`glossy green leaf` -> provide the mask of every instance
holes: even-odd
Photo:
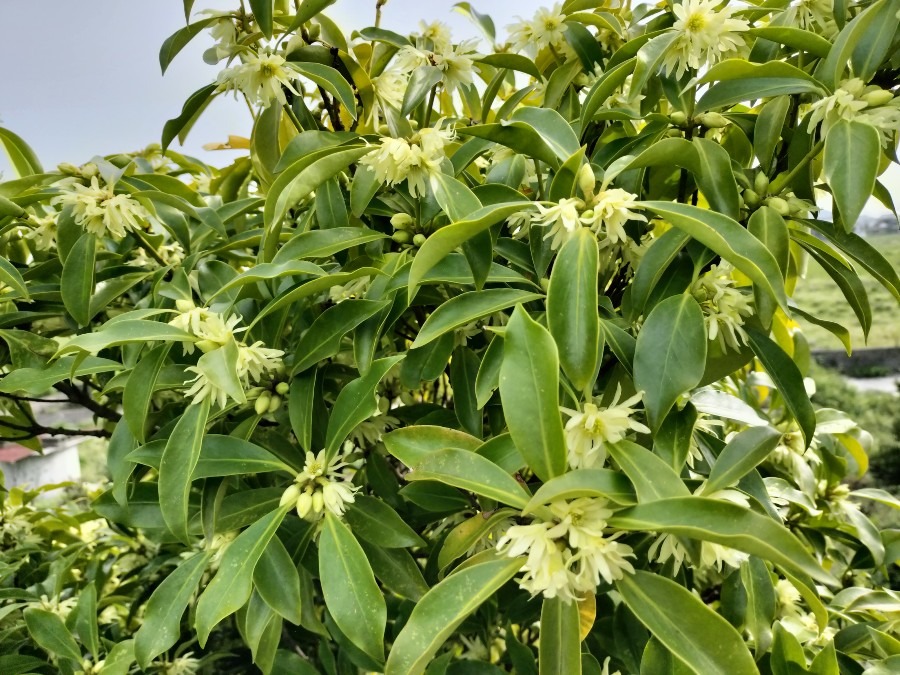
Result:
[[[498,53],[487,55],[478,59],[478,63],[483,63],[498,68],[504,68],[521,72],[530,75],[539,81],[543,79],[541,74],[534,62],[530,59],[522,55],[510,53]]]
[[[186,99],[181,112],[177,117],[168,120],[163,127],[161,143],[162,150],[166,151],[172,142],[177,137],[182,144],[193,125],[215,96],[219,86],[213,83],[199,89]]]
[[[780,139],[790,106],[791,100],[789,96],[778,96],[766,103],[762,108],[758,116],[754,127],[753,142],[754,151],[764,171],[768,170],[771,166],[777,144]]]
[[[94,289],[94,281],[97,240],[93,234],[85,233],[80,237],[71,250],[65,260],[60,281],[60,292],[65,306],[70,315],[82,326],[86,325],[90,320],[90,302]]]
[[[479,541],[505,519],[516,516],[516,511],[509,509],[499,509],[492,512],[480,512],[464,521],[451,530],[443,542],[438,558],[438,567],[443,570],[451,563],[464,555]]]
[[[801,542],[786,528],[770,518],[728,501],[693,496],[664,499],[638,505],[616,513],[609,521],[611,527],[633,531],[653,531],[670,533],[686,537],[710,541],[758,556],[797,574],[807,575],[832,587],[836,582],[816,561]]]
[[[708,481],[704,485],[701,494],[709,495],[717,491],[733,485],[762,461],[775,449],[782,437],[782,432],[770,426],[755,426],[740,432],[731,438],[719,455],[710,472]]]
[[[756,675],[759,671],[740,634],[724,619],[678,583],[648,572],[638,571],[616,582],[616,587],[626,604],[637,617],[669,651],[698,674]]]
[[[635,388],[643,392],[643,399],[651,428],[658,429],[666,415],[680,396],[700,383],[705,368],[706,356],[706,331],[702,313],[699,306],[692,296],[686,294],[668,298],[660,303],[651,311],[638,335],[634,363]]]
[[[566,472],[566,449],[559,406],[559,359],[556,346],[550,333],[533,319],[519,306],[514,311],[509,321],[504,339],[504,354],[500,372],[499,387],[503,409],[512,439],[533,471],[544,481]]]
[[[313,366],[318,362],[331,356],[339,351],[342,338],[362,322],[386,306],[385,302],[366,300],[347,300],[325,310],[314,322],[300,340],[296,350],[299,357],[291,372],[297,374]]]
[[[663,277],[667,269],[691,238],[687,233],[677,228],[671,228],[653,242],[641,259],[634,276],[631,288],[631,302],[635,313],[641,313],[644,308],[653,290]]]
[[[199,404],[190,405],[178,421],[169,438],[161,457],[159,471],[159,495],[163,516],[170,530],[184,543],[189,543],[188,526],[188,500],[191,488],[192,475],[200,455],[203,436],[210,408],[210,398],[206,398]]]
[[[586,228],[581,228],[560,250],[551,275],[547,298],[547,324],[559,350],[559,358],[563,371],[577,389],[583,390],[592,383],[596,373],[601,349],[598,304],[598,289],[599,253],[595,235]]]
[[[541,635],[539,647],[539,672],[548,675],[560,673],[570,673],[574,675],[581,672],[581,655],[579,635],[579,617],[578,604],[558,598],[546,599],[542,601],[541,620]]]
[[[445,427],[422,425],[417,425],[394,430],[384,435],[382,440],[389,453],[398,459],[408,467],[413,467],[430,454],[448,448],[455,448],[474,452],[483,444],[480,440],[466,433]]]
[[[516,305],[540,299],[543,295],[514,289],[498,288],[464,293],[441,304],[430,314],[420,330],[411,348],[421,347],[436,339],[449,331],[454,330],[474,321]]]
[[[608,446],[610,455],[629,478],[633,485],[639,504],[664,499],[687,496],[691,493],[676,472],[661,458],[645,448],[629,441],[623,441]]]
[[[135,635],[134,654],[140,666],[146,669],[151,661],[174,645],[182,634],[181,620],[206,568],[210,556],[209,552],[196,554],[182,561],[175,570],[168,574],[153,592],[147,604],[142,624]]]
[[[738,223],[726,216],[705,209],[677,203],[651,201],[642,203],[647,208],[661,216],[725,259],[746,275],[758,286],[773,297],[783,309],[787,309],[787,301],[781,274],[776,260],[765,246]]]
[[[540,487],[523,510],[525,514],[532,512],[539,506],[557,500],[569,500],[584,497],[598,497],[623,505],[631,505],[636,503],[635,490],[628,478],[620,473],[609,469],[574,469],[548,481]]]
[[[868,123],[842,119],[834,125],[825,136],[824,165],[824,175],[832,193],[846,231],[850,233],[875,187],[881,154],[881,145],[878,131]]]
[[[291,62],[291,68],[304,77],[314,82],[340,101],[351,118],[356,119],[357,115],[355,95],[350,85],[338,70],[329,66],[313,62]]]
[[[122,403],[126,423],[135,439],[141,443],[145,442],[145,436],[151,404],[151,400],[159,374],[170,350],[171,344],[164,344],[156,347],[145,354],[136,364],[124,387]]]
[[[146,320],[127,320],[114,323],[108,323],[99,330],[92,333],[86,333],[74,337],[59,349],[58,355],[81,350],[94,354],[104,349],[112,346],[133,343],[144,343],[154,341],[166,341],[195,342],[198,338],[187,332],[166,323]]]
[[[384,548],[406,548],[426,545],[423,541],[398,513],[381,500],[363,495],[356,495],[355,501],[347,505],[345,518],[357,536]]]
[[[448,577],[432,588],[415,606],[408,620],[394,642],[385,667],[385,675],[421,675],[428,664],[443,644],[463,621],[504,584],[515,575],[523,563],[522,559],[498,559],[471,566]]]
[[[443,76],[442,72],[438,67],[430,65],[424,65],[413,70],[410,76],[408,84],[405,90],[400,112],[402,116],[406,116],[419,105],[423,102],[431,90],[441,82]]]
[[[253,572],[253,583],[256,590],[268,606],[281,616],[297,626],[301,623],[301,601],[300,581],[296,565],[279,537],[274,535],[268,543]]]
[[[174,33],[163,42],[159,54],[159,61],[162,73],[164,74],[167,68],[178,53],[198,34],[207,27],[220,20],[218,17],[210,17],[190,24]]]
[[[652,76],[656,75],[679,36],[678,31],[668,31],[651,39],[641,46],[636,56],[636,61],[629,91],[629,97],[632,101],[643,91]]]
[[[261,518],[241,533],[226,549],[216,574],[200,596],[196,606],[195,626],[200,645],[205,645],[212,630],[223,619],[235,612],[249,600],[252,590],[252,581],[254,569],[287,512],[287,507],[282,507]]]
[[[330,512],[326,512],[324,524],[319,541],[319,571],[325,603],[336,624],[352,643],[378,662],[384,659],[384,636],[387,614],[384,598],[376,583],[365,553],[346,526]]]
[[[293,237],[279,249],[272,260],[273,264],[283,263],[294,260],[329,257],[338,252],[374,241],[386,238],[385,234],[370,229],[359,227],[341,227],[322,230],[315,230],[301,233]],[[360,171],[357,175],[372,173],[367,171]],[[258,265],[253,269],[258,270],[263,265]]]
[[[29,299],[29,294],[25,282],[17,268],[8,260],[4,257],[0,257],[0,282],[9,287],[21,295],[23,299]]]
[[[72,635],[58,615],[49,611],[34,607],[29,607],[24,610],[23,614],[28,631],[36,643],[51,654],[60,658],[73,660],[77,664],[81,664],[82,654]]]
[[[342,389],[335,402],[327,427],[325,449],[327,458],[333,457],[350,432],[360,424],[378,412],[378,404],[375,391],[379,383],[389,370],[403,359],[402,355],[375,360],[366,374],[348,384]]]
[[[748,332],[748,341],[756,356],[774,382],[787,407],[799,426],[807,446],[811,443],[815,431],[816,423],[815,413],[804,386],[803,377],[796,364],[777,344],[762,333],[751,328]]]
[[[33,150],[21,137],[5,128],[0,127],[0,142],[16,175],[22,178],[43,173],[43,169],[39,160]]]
[[[419,461],[406,476],[407,481],[416,481],[423,480],[436,481],[481,495],[521,509],[529,503],[530,495],[512,476],[486,458],[466,450],[450,448],[431,453]]]

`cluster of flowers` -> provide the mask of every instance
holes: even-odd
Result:
[[[281,506],[294,505],[300,518],[316,521],[322,517],[326,509],[337,517],[343,516],[347,504],[355,502],[355,494],[359,488],[353,485],[345,469],[349,465],[340,457],[326,458],[324,450],[316,454],[307,451],[304,468],[296,477],[294,483],[286,489],[281,498]]]
[[[260,340],[249,345],[236,339],[235,334],[247,329],[236,327],[242,319],[236,315],[226,317],[205,307],[198,307],[190,300],[183,299],[175,302],[180,314],[168,323],[199,338],[197,342],[184,342],[184,353],[193,353],[195,346],[205,353],[196,366],[189,366],[186,370],[196,373],[196,377],[186,383],[191,385],[186,395],[193,397],[193,403],[199,403],[207,398],[224,408],[230,395],[220,376],[205,367],[203,360],[206,355],[232,344],[236,346],[235,374],[245,389],[260,382],[265,374],[282,372],[283,366],[281,358],[285,353],[281,350],[266,348]]]
[[[690,292],[699,304],[703,312],[709,341],[718,341],[723,351],[728,349],[739,350],[746,341],[747,336],[743,326],[745,318],[751,316],[754,312],[750,296],[736,288],[731,265],[723,262],[712,266],[709,271],[695,280],[691,287]]]
[[[608,507],[605,499],[585,497],[569,501],[557,500],[548,506],[552,519],[535,518],[529,525],[512,525],[497,543],[497,551],[511,558],[527,554],[527,559],[522,569],[525,574],[519,581],[520,586],[534,595],[541,593],[547,598],[558,597],[566,601],[577,600],[585,594],[594,592],[602,579],[608,584],[635,570],[626,558],[634,557],[631,547],[616,541],[621,532],[606,537],[607,520],[613,513]]]
[[[437,173],[441,172],[441,164],[445,156],[445,145],[454,139],[453,130],[427,127],[418,131],[410,139],[386,137],[380,139],[381,145],[374,151],[363,157],[360,163],[375,173],[376,180],[394,186],[407,179],[410,193],[413,197],[426,196],[428,192],[427,183]]]
[[[115,194],[114,185],[106,182],[101,186],[97,175],[90,177],[90,184],[86,185],[76,182],[61,188],[61,193],[50,201],[51,205],[71,208],[73,220],[87,232],[99,237],[108,236],[115,240],[121,240],[130,231],[139,231],[145,228],[151,217],[146,208],[129,194]]]
[[[876,128],[880,133],[883,146],[888,143],[888,132],[900,130],[900,97],[895,97],[893,93],[875,85],[868,85],[859,78],[843,80],[834,94],[815,101],[810,107],[808,130],[811,134],[820,123],[823,137],[841,119],[867,123]]]

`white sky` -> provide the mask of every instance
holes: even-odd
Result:
[[[214,80],[219,68],[203,63],[201,54],[213,41],[206,34],[200,35],[177,56],[163,78],[158,65],[158,50],[165,38],[184,25],[182,0],[1,0],[4,32],[0,45],[0,124],[23,137],[34,149],[47,169],[63,161],[79,164],[98,154],[134,151],[159,140],[164,122],[178,115],[185,99],[194,91]],[[213,102],[194,127],[184,147],[172,147],[214,165],[225,165],[233,151],[204,152],[202,144],[226,140],[229,134],[250,136],[250,121],[244,104],[224,95]],[[480,35],[470,21],[451,9],[457,0],[389,0],[383,11],[382,26],[405,34],[416,29],[420,19],[445,21],[452,27],[455,40]],[[505,26],[519,15],[530,17],[539,6],[552,4],[552,0],[473,0],[473,7],[492,16],[501,40],[505,35]],[[325,13],[346,30],[362,28],[373,24],[375,0],[340,0]],[[900,202],[900,167],[893,165],[883,177],[896,202]],[[196,0],[194,10],[235,7],[237,0]],[[0,152],[0,171],[8,178],[12,176],[5,153]],[[884,212],[880,204],[871,203],[866,212]],[[39,27],[39,39],[34,38],[34,27]]]

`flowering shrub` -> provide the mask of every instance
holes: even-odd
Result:
[[[130,633],[89,631],[104,591],[81,575],[57,573],[54,593],[29,585],[29,596],[78,605],[71,622],[52,609],[0,609],[16,622],[12,640],[67,674],[97,668],[82,661],[105,657],[103,672],[207,667],[209,672],[279,672],[494,673],[895,673],[900,597],[882,586],[900,554],[897,531],[878,529],[864,514],[869,501],[900,507],[888,493],[847,485],[866,471],[870,437],[841,411],[811,407],[808,350],[796,318],[823,325],[850,351],[847,329],[811,315],[790,300],[809,259],[826,268],[866,331],[873,319],[859,272],[868,273],[900,299],[898,273],[852,227],[870,196],[894,208],[878,176],[895,157],[900,118],[897,0],[744,4],[696,0],[653,6],[570,0],[515,23],[502,38],[490,18],[461,3],[487,39],[457,42],[439,22],[406,37],[376,25],[346,37],[323,12],[331,2],[250,0],[249,11],[207,12],[164,42],[162,69],[204,28],[217,40],[204,57],[223,66],[217,81],[196,92],[163,130],[162,145],[45,172],[22,138],[0,130],[19,177],[0,185],[3,436],[34,444],[38,433],[78,433],[39,425],[29,405],[51,389],[95,413],[94,435],[109,435],[110,488],[92,504],[97,514],[182,560],[137,567],[146,588],[129,602]],[[244,97],[253,113],[251,138],[228,141],[250,153],[219,170],[170,149],[216,96]],[[817,195],[834,198],[834,222],[818,218]],[[16,602],[31,577],[10,576]]]

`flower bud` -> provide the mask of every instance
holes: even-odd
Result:
[[[397,230],[407,230],[413,222],[413,218],[409,214],[400,212],[391,217],[390,222],[392,226]]]
[[[680,129],[670,128],[665,132],[665,136],[671,138],[683,138],[683,133]]]
[[[280,506],[296,503],[300,495],[300,486],[293,484],[286,489],[281,498],[280,502]]]
[[[60,172],[65,174],[74,176],[81,175],[81,171],[78,167],[72,164],[67,162],[62,162],[57,167]]]
[[[756,176],[754,182],[754,188],[756,192],[760,195],[766,195],[769,185],[769,179],[764,173],[760,172]]]
[[[578,185],[585,197],[590,200],[593,196],[596,181],[592,167],[588,164],[585,164],[580,167],[578,174]]]
[[[202,352],[207,353],[216,349],[222,345],[215,341],[207,339],[197,341],[196,345]]]
[[[308,492],[304,492],[297,498],[297,506],[296,506],[298,515],[302,518],[306,518],[313,506],[313,500],[312,495]]]
[[[271,414],[277,411],[280,407],[282,403],[282,397],[276,394],[271,396],[270,399],[267,412]]]
[[[675,111],[669,115],[669,121],[675,125],[680,126],[684,125],[687,120],[687,117],[685,113],[681,111]]]
[[[707,113],[702,113],[695,118],[698,123],[707,128],[713,129],[718,128],[724,128],[730,124],[729,120],[719,113],[715,112],[705,112]]]
[[[413,244],[417,247],[421,247],[425,243],[426,239],[424,234],[418,233],[413,238]]]
[[[175,301],[176,309],[181,312],[187,312],[191,310],[196,308],[196,307],[193,301],[189,299],[178,299]]]
[[[321,491],[315,491],[312,496],[312,508],[314,512],[318,514],[322,512],[324,507],[324,497]]]
[[[790,214],[790,208],[788,204],[784,199],[777,197],[771,197],[764,203],[782,216],[786,216]]]
[[[257,399],[255,403],[255,411],[257,415],[261,415],[265,414],[268,410],[270,406],[271,400],[271,395],[267,392],[263,392]]]
[[[99,175],[99,170],[96,164],[90,161],[81,168],[80,173],[86,178],[91,178]]]
[[[879,90],[870,92],[862,97],[867,104],[872,107],[877,107],[885,105],[893,100],[894,97],[891,91],[881,89]]]
[[[287,382],[279,382],[276,386],[276,393],[282,396],[288,395],[290,388],[290,384]]]
[[[746,205],[752,208],[756,207],[759,204],[760,200],[759,194],[755,191],[751,189],[745,189],[742,194],[744,201]]]
[[[404,231],[396,231],[392,236],[392,240],[399,244],[407,244],[411,242],[412,236],[410,232]]]
[[[320,25],[317,23],[312,23],[310,22],[307,26],[308,33],[311,40],[315,40],[319,37],[321,29]]]

